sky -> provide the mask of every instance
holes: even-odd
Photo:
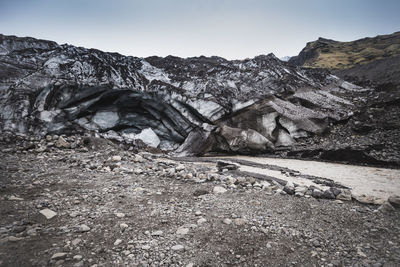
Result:
[[[262,54],[274,53],[278,57],[297,55],[306,43],[322,37],[342,41],[348,41],[400,31],[400,0],[240,0],[75,0],[0,0],[0,33],[8,35],[27,36],[80,46],[139,57],[173,55],[183,57],[216,55],[230,59],[250,58]]]

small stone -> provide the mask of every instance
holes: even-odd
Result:
[[[61,136],[60,136],[57,141],[56,143],[56,147],[59,148],[70,148],[70,143],[69,143]]]
[[[50,219],[57,215],[57,213],[47,208],[44,209],[39,211],[40,213],[46,217],[46,219]]]
[[[159,230],[157,231],[155,231],[150,234],[153,236],[159,236],[163,235],[163,231]]]
[[[247,222],[245,219],[241,218],[238,218],[234,219],[234,221],[235,225],[240,226],[242,226],[246,224]]]
[[[81,233],[86,232],[87,232],[91,230],[91,228],[84,224],[82,224],[77,227],[77,232],[83,232]]]
[[[178,228],[178,230],[176,232],[177,235],[183,236],[189,233],[189,229],[187,228],[186,228],[180,227],[182,228]]]
[[[196,212],[195,210],[195,215],[198,216],[202,215],[202,212],[198,210]]]
[[[123,213],[115,213],[116,217],[121,218],[125,217],[125,214]]]
[[[60,252],[53,254],[54,255],[50,258],[53,260],[57,260],[64,259],[66,257],[67,253]]]
[[[225,187],[220,186],[216,186],[213,188],[213,192],[216,194],[222,194],[228,191],[226,190],[228,189],[223,188]]]
[[[122,160],[121,156],[117,155],[115,156],[114,156],[110,159],[114,162],[118,162]]]
[[[175,245],[170,248],[174,251],[182,251],[186,248],[182,245]]]
[[[83,256],[81,255],[75,255],[73,258],[74,260],[79,261],[83,259]]]
[[[176,167],[175,168],[176,171],[181,171],[185,169],[185,165],[181,164],[180,164]]]
[[[232,222],[232,220],[228,218],[225,218],[223,221],[224,224],[230,225]]]
[[[75,211],[71,211],[73,212],[69,213],[69,216],[73,218],[77,217],[79,214],[79,213]]]
[[[135,163],[141,163],[145,161],[145,160],[141,155],[137,154],[136,154],[133,160]]]
[[[368,256],[363,252],[362,252],[360,248],[358,248],[357,253],[359,256],[366,258]]]
[[[139,168],[136,168],[132,171],[136,174],[142,174],[144,171],[143,170]]]
[[[210,193],[206,190],[202,189],[196,189],[193,193],[194,196],[197,197],[201,196],[202,195],[208,194]]]
[[[13,233],[20,233],[26,230],[26,226],[22,225],[23,226],[20,226],[17,225],[13,227],[12,230]]]
[[[122,242],[122,240],[120,239],[118,239],[114,242],[114,246],[117,246],[121,244]]]
[[[23,201],[24,199],[19,197],[13,196],[13,195],[9,197],[8,200],[15,201]]]
[[[118,226],[120,226],[120,228],[124,230],[128,228],[129,227],[126,223],[122,223]]]
[[[148,250],[152,247],[149,245],[143,245],[141,248],[144,250]]]
[[[290,195],[296,194],[295,193],[294,187],[293,187],[286,185],[285,187],[284,185],[283,191]]]
[[[218,161],[217,162],[216,167],[217,167],[219,171],[221,171],[225,169],[229,171],[230,170],[236,170],[240,168],[240,165],[236,163],[228,161],[224,161],[220,160]]]
[[[10,237],[6,237],[1,240],[0,245],[1,243],[10,242],[16,242],[23,239],[24,238],[21,238],[13,236],[8,236]]]
[[[201,218],[197,220],[197,224],[199,225],[203,224],[207,222],[207,219],[203,218]]]
[[[77,238],[73,240],[72,239],[71,243],[73,246],[77,246],[82,240],[78,238]]]

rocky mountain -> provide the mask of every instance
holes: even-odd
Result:
[[[131,143],[139,139],[152,146],[167,150],[174,150],[177,155],[201,155],[208,152],[257,153],[288,151],[298,151],[299,146],[303,148],[304,142],[331,132],[335,125],[346,122],[365,105],[367,96],[374,93],[370,90],[351,84],[325,71],[298,67],[279,60],[273,54],[263,55],[250,59],[230,61],[219,57],[197,57],[185,59],[171,56],[163,58],[157,57],[139,58],[68,45],[59,45],[51,41],[0,35],[0,128],[4,131],[38,135],[53,134],[71,134],[89,132],[98,134],[108,138]],[[340,145],[351,145],[355,142],[347,142]],[[318,148],[325,151],[326,146]]]

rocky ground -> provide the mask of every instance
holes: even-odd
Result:
[[[332,200],[312,197],[314,191],[299,192],[298,186],[283,185],[278,181],[264,177],[254,177],[232,170],[234,166],[216,167],[214,162],[200,163],[172,159],[165,155],[140,151],[131,147],[120,146],[103,139],[94,138],[49,136],[45,139],[1,136],[0,144],[0,266],[214,266],[400,266],[400,212],[393,210],[399,207],[398,198],[384,209],[354,201]]]

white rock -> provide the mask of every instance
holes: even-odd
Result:
[[[181,235],[181,236],[185,235],[189,233],[189,229],[187,228],[186,228],[180,227],[182,228],[178,228],[178,230],[176,232],[177,235]]]
[[[121,229],[125,229],[129,227],[126,223],[122,223],[119,225]]]
[[[163,231],[159,230],[157,231],[155,231],[150,234],[153,236],[159,236],[163,235]]]
[[[12,195],[12,196],[9,197],[8,200],[17,201],[21,201],[25,199],[18,197]]]
[[[151,248],[150,245],[143,245],[141,248],[144,250],[149,250]]]
[[[185,165],[181,164],[179,164],[179,165],[175,167],[176,172],[177,171],[180,171],[185,169]]]
[[[60,252],[53,254],[54,255],[50,258],[53,260],[57,260],[64,259],[66,257],[67,253]]]
[[[83,259],[83,256],[81,255],[75,255],[73,258],[74,260],[79,261]]]
[[[84,224],[80,225],[79,225],[77,229],[78,232],[87,232],[91,230],[91,228]]]
[[[73,240],[72,239],[71,243],[74,247],[75,246],[79,244],[82,240],[78,238],[77,238]]]
[[[220,186],[216,186],[213,188],[213,192],[217,194],[221,194],[227,192],[227,189],[223,188],[225,187]]]
[[[121,156],[117,155],[112,157],[112,161],[117,162],[118,162],[122,160]]]
[[[203,224],[207,222],[207,219],[203,218],[201,218],[197,220],[197,224],[199,225]]]
[[[48,219],[50,219],[57,215],[57,213],[47,208],[44,209],[39,211],[42,215],[43,215]]]
[[[122,242],[122,240],[120,239],[118,239],[114,242],[114,246],[117,246],[121,244]]]
[[[182,251],[186,248],[182,245],[175,245],[170,248],[174,251]]]
[[[234,221],[235,225],[241,226],[246,224],[247,222],[245,219],[241,218],[236,218]]]
[[[123,213],[115,213],[116,217],[121,218],[125,217],[125,214]]]
[[[136,168],[132,171],[136,174],[142,174],[143,172],[143,170],[139,168]]]
[[[223,221],[224,224],[230,225],[232,222],[232,220],[228,218],[225,218]]]

